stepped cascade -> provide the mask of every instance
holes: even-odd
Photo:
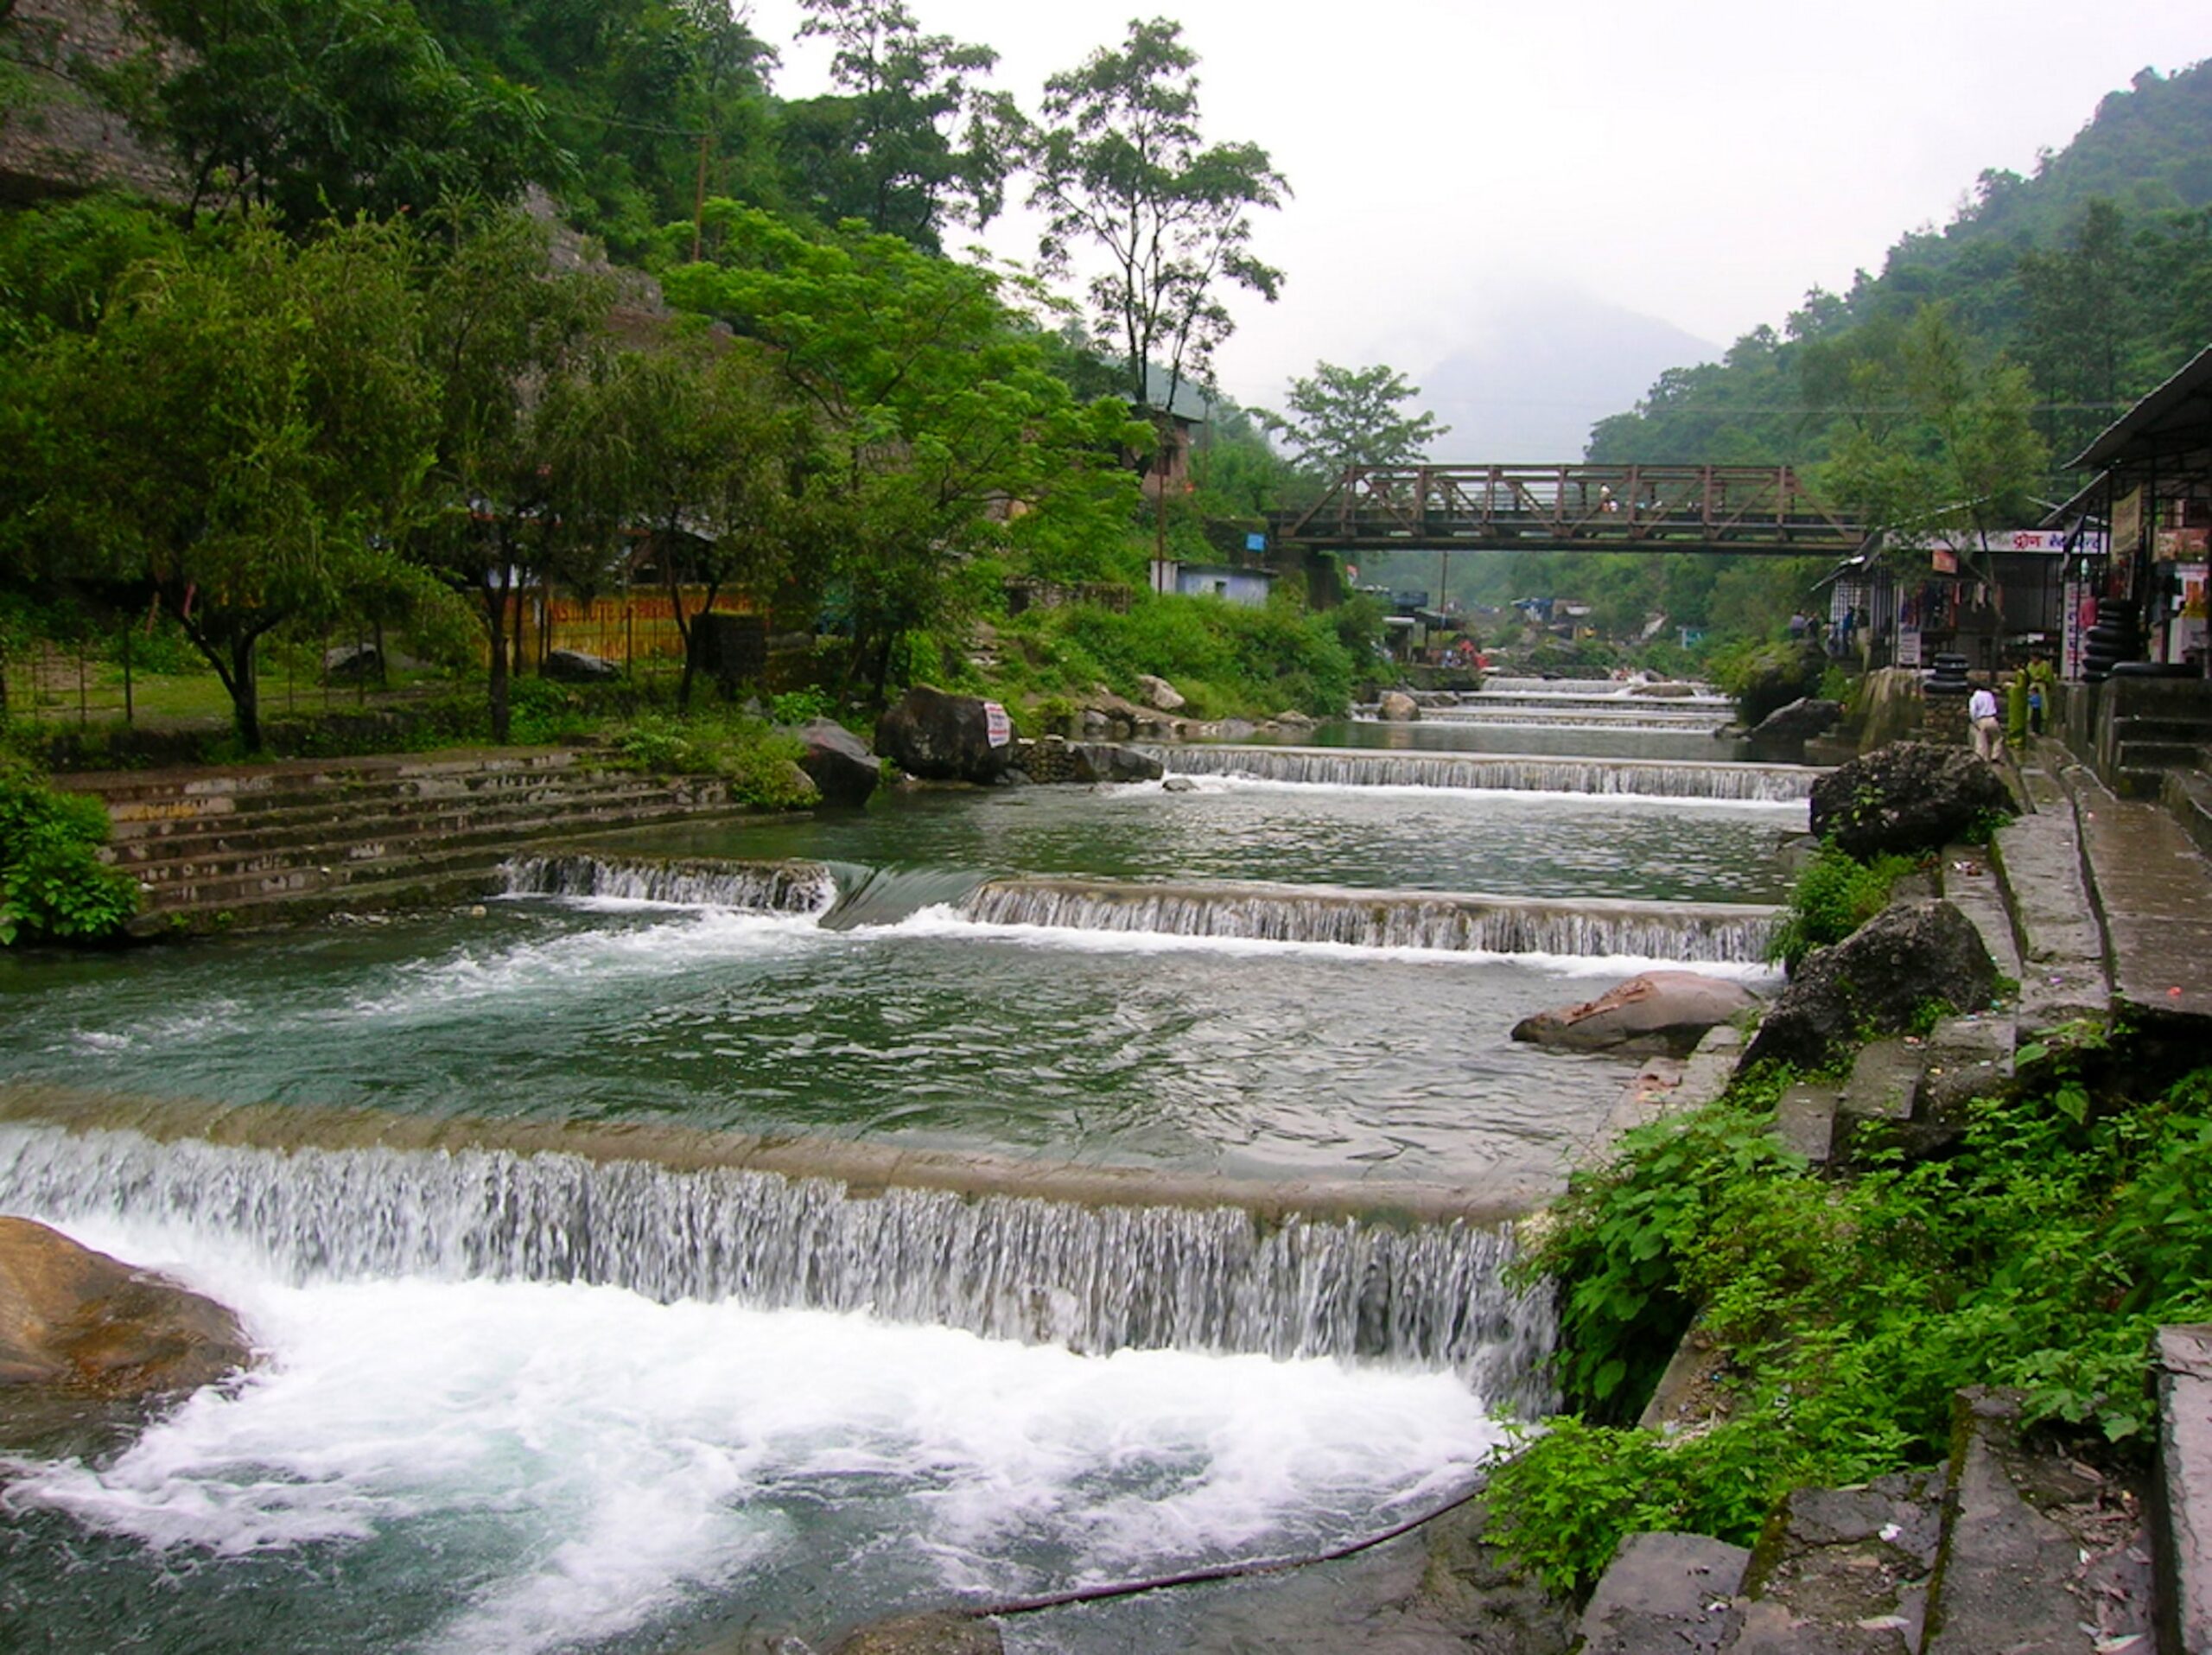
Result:
[[[1807,799],[1821,771],[1804,766],[1570,758],[1529,755],[1389,752],[1332,748],[1154,745],[1144,748],[1175,774],[1228,776],[1308,786],[1390,786],[1544,792],[1784,803]]]

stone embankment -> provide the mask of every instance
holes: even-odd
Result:
[[[101,798],[113,828],[108,858],[138,882],[144,903],[135,927],[143,933],[289,923],[346,907],[375,908],[461,900],[496,888],[495,869],[518,847],[550,836],[743,812],[719,779],[656,777],[612,767],[590,754],[566,749],[511,750],[331,761],[302,760],[187,770],[77,774],[60,779],[62,786]]]

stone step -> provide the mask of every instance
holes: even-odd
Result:
[[[1727,1612],[1752,1555],[1748,1550],[1702,1536],[1657,1532],[1630,1535],[1622,1543],[1585,1607],[1580,1624],[1580,1655],[1656,1655],[1661,1650],[1687,1655],[1716,1655],[1726,1630]]]
[[[1793,1493],[1770,1518],[1746,1571],[1742,1594],[1731,1606],[1721,1649],[1734,1655],[1917,1655],[1927,1617],[1929,1588],[1942,1540],[1947,1485],[1942,1471],[1886,1475],[1859,1489],[1804,1489]]]
[[[383,798],[354,801],[337,800],[243,815],[162,824],[167,831],[117,839],[107,847],[107,861],[133,868],[225,855],[239,855],[421,831],[428,824],[499,819],[579,809],[601,802],[667,794],[667,783],[630,773],[577,773],[569,783],[485,797]]]
[[[2037,770],[2028,775],[2031,792],[2050,802],[2005,824],[1993,836],[1991,850],[2018,944],[2021,990],[2016,1012],[2022,1032],[2031,1035],[2076,1020],[2105,1021],[2110,1015],[2111,987],[2107,972],[2103,932],[2098,922],[2082,849],[2080,823],[2069,793],[2055,797],[2052,774]],[[2062,787],[2069,772],[2060,772],[2054,780]]]
[[[2158,1588],[2158,1647],[2163,1651],[2212,1652],[2212,1325],[2195,1324],[2159,1329],[2155,1351],[2155,1375],[2160,1419],[2158,1461],[2151,1492]]]
[[[1816,1166],[1825,1166],[1834,1157],[1837,1148],[1837,1118],[1841,1099],[1840,1089],[1832,1083],[1808,1081],[1790,1085],[1777,1101],[1772,1130],[1776,1137],[1786,1147]]]
[[[418,799],[488,799],[555,790],[620,772],[598,765],[527,769],[458,769],[425,774],[381,773],[327,775],[319,786],[303,785],[296,780],[282,786],[238,792],[125,800],[109,804],[113,836],[124,839],[271,822],[343,802],[355,805]]]
[[[2103,1651],[2149,1651],[2152,1610],[2147,1534],[2133,1493],[2076,1462],[2028,1452],[2021,1443],[2018,1397],[1975,1386],[1960,1394],[1955,1410],[1950,1511],[1931,1588],[1931,1608],[1923,1655],[2101,1655]]]
[[[221,812],[251,807],[272,799],[322,792],[346,785],[374,786],[403,780],[433,785],[442,780],[556,771],[577,765],[580,756],[575,749],[563,748],[458,751],[435,754],[376,755],[338,760],[294,760],[219,768],[74,773],[56,778],[66,789],[97,793],[109,804],[111,813],[140,814],[139,806],[175,806],[179,812]]]
[[[2200,850],[2212,856],[2212,779],[2201,763],[2195,767],[2169,770],[2162,780],[2161,804],[2174,816]]]
[[[2085,771],[2069,771],[2065,778],[2074,790],[2097,914],[2111,964],[2113,1003],[2140,1022],[2154,1022],[2195,1041],[2212,1036],[2212,864],[2174,817],[2154,803],[2117,799]]]
[[[416,876],[419,872],[458,867],[488,869],[533,839],[570,834],[587,824],[594,831],[709,818],[718,813],[744,813],[747,807],[671,800],[542,820],[524,829],[511,824],[411,841],[396,849],[391,843],[349,848],[353,853],[322,863],[296,860],[266,867],[179,874],[153,888],[143,919],[157,920],[163,915],[186,910],[234,910],[255,903],[301,898]]]

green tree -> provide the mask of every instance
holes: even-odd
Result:
[[[996,66],[995,50],[925,33],[901,0],[801,0],[807,15],[799,29],[801,38],[823,37],[835,44],[831,73],[841,94],[786,107],[786,151],[799,169],[816,211],[827,223],[856,218],[878,232],[899,235],[926,251],[938,251],[947,224],[987,225],[1001,210],[1017,116],[1008,98],[978,84]]]
[[[91,334],[59,334],[40,352],[36,444],[48,485],[35,518],[65,575],[150,589],[215,670],[232,698],[239,739],[251,750],[261,743],[255,646],[266,633],[292,619],[333,614],[354,594],[405,581],[390,548],[429,457],[433,389],[414,352],[419,319],[404,233],[370,223],[334,229],[296,248],[267,222],[253,221],[220,238],[202,236],[132,271]]]
[[[1950,540],[1991,579],[1983,553],[1987,532],[2029,520],[2049,452],[2032,424],[2033,394],[2025,371],[1999,355],[1980,360],[1940,306],[1929,306],[1897,334],[1895,355],[1863,359],[1850,376],[1853,404],[1841,412],[1845,433],[1821,473],[1823,490],[1852,520],[1886,532],[1894,545],[1924,546],[1937,538]]]
[[[410,558],[469,602],[486,640],[489,719],[495,741],[509,734],[510,619],[520,636],[520,593],[532,571],[547,571],[565,562],[569,529],[556,510],[555,450],[582,379],[594,372],[607,347],[601,326],[611,297],[607,283],[592,275],[550,269],[546,227],[521,214],[461,203],[442,213],[423,286],[423,360],[438,397],[434,461],[429,474],[427,509],[409,541]]]
[[[826,459],[809,491],[810,525],[854,641],[848,672],[882,699],[903,639],[958,621],[973,598],[966,584],[974,556],[1007,545],[1012,525],[1034,515],[1095,514],[1103,492],[1113,495],[1124,519],[1135,496],[1115,457],[1134,434],[1118,403],[1079,404],[1050,368],[1043,344],[1007,310],[989,272],[922,254],[899,239],[849,229],[817,241],[759,210],[717,201],[709,208],[725,251],[722,264],[694,265],[670,273],[667,288],[676,302],[719,317],[765,346],[792,393],[817,416]]]
[[[1269,423],[1284,436],[1301,466],[1331,476],[1351,467],[1388,467],[1419,462],[1429,445],[1449,430],[1431,414],[1409,415],[1402,406],[1421,394],[1395,371],[1383,365],[1354,370],[1320,361],[1311,376],[1293,379],[1286,401],[1292,417]]]
[[[1070,273],[1084,248],[1095,250],[1105,266],[1088,283],[1096,341],[1121,366],[1124,392],[1133,407],[1166,410],[1185,382],[1209,379],[1213,352],[1234,328],[1223,290],[1240,287],[1273,302],[1284,277],[1250,252],[1253,211],[1279,207],[1291,191],[1264,150],[1250,143],[1206,143],[1201,135],[1196,54],[1182,42],[1178,23],[1157,19],[1132,22],[1122,48],[1096,50],[1078,67],[1047,80],[1040,124],[1027,136],[1028,164],[1034,176],[1030,204],[1046,214],[1039,265],[1050,275]]]
[[[2140,328],[2136,314],[2135,247],[2127,236],[2121,212],[2112,201],[2091,201],[2069,245],[2053,251],[2029,251],[2018,259],[2017,279],[2026,303],[2020,354],[2044,401],[2051,405],[2037,421],[2051,448],[2069,458],[2113,420],[2138,378],[2129,357]]]
[[[685,650],[678,704],[689,706],[696,677],[697,621],[727,589],[762,602],[773,597],[805,541],[809,479],[817,461],[812,422],[752,348],[693,338],[659,350],[623,353],[575,404],[554,446],[555,510],[564,518],[599,515],[612,537],[632,537],[663,587]]]
[[[189,188],[189,209],[252,206],[272,211],[296,230],[327,216],[424,209],[456,189],[509,199],[529,181],[556,179],[566,163],[543,132],[544,111],[535,95],[492,73],[471,75],[455,63],[404,0],[137,0],[138,13],[159,35],[139,67],[154,92],[140,107],[141,124],[177,150]]]

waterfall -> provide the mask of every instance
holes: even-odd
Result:
[[[1780,911],[1766,906],[1591,901],[1565,902],[1476,894],[1343,891],[1243,884],[1162,886],[1024,878],[988,881],[967,899],[963,912],[976,922],[1084,930],[1433,950],[1588,956],[1629,956],[1701,963],[1753,964],[1764,960]]]
[[[276,1272],[300,1283],[416,1275],[611,1284],[664,1301],[737,1299],[757,1307],[855,1311],[1102,1354],[1133,1346],[1364,1359],[1457,1371],[1490,1403],[1535,1414],[1551,1405],[1542,1367],[1554,1330],[1548,1289],[1515,1292],[1502,1279],[1515,1251],[1511,1232],[1455,1220],[1402,1229],[1361,1219],[1262,1219],[1239,1207],[1084,1206],[1027,1197],[893,1187],[864,1197],[830,1180],[489,1149],[268,1148],[153,1139],[136,1131],[0,1123],[0,1209],[54,1220],[96,1218],[179,1222],[251,1247]]]
[[[506,894],[600,897],[803,914],[824,913],[836,899],[836,882],[829,868],[812,863],[630,859],[613,861],[582,855],[517,857],[501,867]]]
[[[1784,803],[1805,799],[1821,771],[1813,767],[1787,765],[1396,752],[1360,749],[1211,746],[1154,746],[1140,748],[1160,761],[1170,773],[1236,777],[1256,780],[1333,786],[1381,786],[1569,792]]]

